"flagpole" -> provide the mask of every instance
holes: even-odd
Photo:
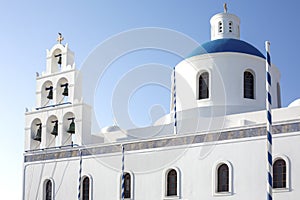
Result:
[[[123,144],[121,145],[122,151],[122,181],[121,185],[122,183],[121,188],[122,189],[121,196],[122,200],[124,200],[125,195],[124,190],[125,185],[125,181],[124,178],[125,180],[124,167],[124,160],[125,162],[124,157],[124,148]]]
[[[79,168],[79,178],[78,193],[78,200],[82,199],[81,198],[81,180],[82,176],[81,178],[82,174],[82,151],[83,150],[79,149],[79,157],[80,161],[79,165],[80,163]]]
[[[268,165],[267,163],[268,176],[267,193],[267,200],[272,200],[273,178],[272,174],[272,170],[273,166],[272,167],[273,162],[272,155],[272,112],[271,108],[272,102],[272,98],[270,90],[271,90],[271,83],[272,83],[270,70],[271,66],[270,47],[270,42],[266,40],[265,45],[267,57],[266,60],[266,101],[267,121],[267,151],[268,149],[267,156]]]
[[[173,100],[174,116],[174,135],[178,134],[177,133],[177,117],[176,102],[176,75],[175,68],[174,66],[173,73]]]

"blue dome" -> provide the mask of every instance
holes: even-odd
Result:
[[[225,38],[227,39],[221,39],[213,40],[203,44],[199,47],[195,49],[195,50],[185,58],[189,58],[194,56],[206,54],[211,53],[230,52],[244,53],[260,57],[264,59],[265,59],[265,56],[256,48],[250,44],[244,41],[235,39],[231,39]]]

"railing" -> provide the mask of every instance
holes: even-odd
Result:
[[[40,152],[52,150],[59,150],[71,147],[73,148],[74,147],[79,147],[79,145],[77,144],[75,144],[71,143],[73,144],[60,146],[51,147],[36,149],[26,150],[25,153],[29,153],[33,152],[31,153]]]
[[[62,103],[53,105],[49,105],[41,107],[36,108],[34,109],[38,110],[46,108],[59,106],[63,105],[72,104],[71,102],[64,102],[66,103]]]

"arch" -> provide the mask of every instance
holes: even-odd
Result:
[[[251,70],[248,70],[244,71],[243,81],[244,89],[244,98],[250,99],[254,99],[255,97],[255,77],[254,72],[251,71]]]
[[[179,191],[180,193],[180,173],[179,169],[174,167],[175,168],[170,168],[165,171],[164,181],[165,189],[164,187],[166,197],[170,197],[174,196],[178,197],[180,196]]]
[[[88,174],[89,175],[83,175],[81,179],[81,198],[79,199],[84,200],[92,200],[93,198],[93,181],[92,176]]]
[[[84,176],[82,179],[82,188],[81,186],[82,192],[82,200],[90,200],[90,178],[88,176]]]
[[[53,95],[53,89],[54,91],[53,85],[51,81],[47,80],[47,81],[43,83],[41,90],[41,107],[49,105],[52,103]]]
[[[220,161],[216,163],[216,164],[213,171],[214,181],[214,194],[217,195],[231,195],[233,190],[233,171],[232,164],[228,161]]]
[[[224,163],[220,165],[217,170],[217,192],[229,192],[229,167]]]
[[[276,157],[273,162],[273,187],[275,190],[278,189],[289,189],[290,177],[290,168],[289,159],[285,156],[279,156],[281,157]]]
[[[131,177],[129,173],[125,173],[124,178],[124,198],[131,198]]]
[[[53,180],[49,179],[47,179],[44,181],[43,198],[45,200],[53,200],[54,198],[54,185]]]
[[[177,194],[177,174],[176,170],[172,169],[167,173],[167,196],[176,196]]]
[[[41,141],[42,143],[42,123],[40,119],[38,118],[36,118],[32,121],[31,126],[31,136],[30,134],[31,140],[31,147],[33,147],[33,149],[41,147],[40,146]]]
[[[209,98],[209,73],[207,71],[203,71],[205,72],[200,73],[198,80],[198,99],[201,100],[201,99],[205,99]]]
[[[56,140],[59,133],[58,124],[58,120],[57,116],[53,115],[49,116],[46,123],[46,147],[52,147],[56,145]]]
[[[59,79],[56,86],[56,103],[58,104],[63,103],[68,101],[69,91],[69,82],[67,78],[63,77]]]
[[[56,48],[56,49],[52,51],[51,60],[51,64],[52,72],[57,72],[59,71],[59,67],[61,67],[62,61],[62,49],[58,48]]]
[[[124,198],[127,199],[133,199],[133,195],[135,193],[133,192],[134,188],[134,183],[133,185],[134,178],[133,173],[129,171],[125,172],[124,173]],[[123,175],[121,173],[120,178],[120,197],[122,200],[122,179]]]
[[[62,145],[70,145],[74,141],[76,133],[76,128],[75,117],[74,113],[70,112],[68,112],[64,115],[63,119],[63,123],[62,140]],[[75,130],[74,132],[70,132],[70,128],[74,128]],[[71,127],[73,123],[73,125],[75,126]]]

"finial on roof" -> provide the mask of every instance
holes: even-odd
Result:
[[[224,3],[223,8],[224,6],[224,13],[227,13],[227,3]]]
[[[60,45],[61,43],[64,39],[61,33],[59,31],[58,35],[59,35],[57,39],[57,41]]]

